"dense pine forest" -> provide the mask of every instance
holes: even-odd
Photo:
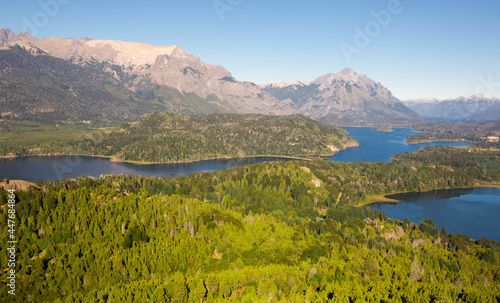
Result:
[[[92,132],[81,125],[66,126],[64,131],[53,129],[35,134],[31,137],[23,134],[23,142],[18,142],[15,137],[20,133],[4,134],[0,140],[0,155],[23,156],[54,154],[73,154],[106,156],[116,160],[143,162],[184,162],[218,158],[271,155],[303,158],[320,155],[331,155],[336,151],[357,145],[356,141],[349,137],[344,130],[326,125],[301,115],[281,116],[272,116],[248,114],[215,114],[203,116],[186,116],[178,114],[154,112],[140,121],[126,123],[113,129],[96,130]],[[44,140],[36,139],[45,135]]]
[[[371,196],[389,193],[500,184],[500,152],[433,147],[414,153],[396,155],[393,163],[341,163],[324,160],[262,163],[173,179],[110,175],[95,179],[86,177],[52,182],[38,182],[26,190],[16,192],[18,277],[16,299],[4,295],[0,300],[6,302],[214,302],[222,301],[247,302],[498,302],[500,298],[500,243],[486,239],[472,240],[465,235],[449,234],[430,219],[417,223],[389,219],[383,212],[359,205],[369,201]],[[1,220],[8,222],[7,191],[0,190]],[[0,267],[7,268],[6,243],[1,244]],[[7,293],[6,276],[4,272],[0,289],[3,294]],[[2,235],[8,235],[7,226],[2,225]]]
[[[426,133],[413,135],[407,139],[408,143],[417,143],[433,141],[466,141],[478,144],[483,144],[487,136],[500,136],[500,120],[493,120],[481,122],[456,122],[437,120],[422,120],[424,121],[413,122],[412,127],[419,131],[427,132]]]

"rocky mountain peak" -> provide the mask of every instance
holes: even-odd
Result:
[[[155,99],[162,104],[172,107],[172,111],[202,113],[206,109],[221,111],[248,113],[289,114],[294,113],[287,103],[281,102],[262,90],[252,83],[238,81],[232,77],[231,73],[221,66],[206,64],[199,58],[185,51],[177,45],[165,46],[155,46],[150,44],[109,40],[102,40],[48,37],[43,39],[35,38],[27,34],[16,35],[9,30],[2,30],[0,36],[2,45],[13,45],[20,42],[25,49],[41,50],[44,54],[65,60],[83,67],[89,66],[112,77],[122,85],[148,99]],[[190,104],[180,104],[180,100],[189,100]]]
[[[372,86],[376,86],[376,82],[369,78],[365,75],[358,74],[353,70],[349,68],[345,68],[338,73],[329,73],[321,76],[311,82],[312,83],[320,85],[326,87],[339,85],[339,83],[352,83],[350,84],[356,83],[356,85],[361,86],[367,88]]]
[[[309,83],[306,82],[306,83],[296,80],[297,81],[289,82],[283,82],[283,81],[272,83],[272,82],[260,84],[258,86],[261,88],[266,88],[270,89],[275,88],[281,88],[289,86],[305,86],[309,84]]]
[[[376,84],[377,83],[365,75],[356,73],[356,72],[349,68],[345,68],[340,72],[332,76],[333,79],[339,79],[348,82],[357,83],[364,86],[372,85],[372,86]]]
[[[172,45],[171,47],[170,45],[171,51],[171,53],[169,54],[173,55],[186,54],[187,52],[182,49],[182,48],[177,45]]]
[[[352,123],[352,121],[367,122],[365,121],[375,122],[393,119],[406,119],[410,118],[419,119],[418,115],[407,107],[390,92],[387,88],[364,75],[358,74],[350,68],[346,68],[338,73],[330,73],[323,75],[312,81],[301,86],[289,84],[278,83],[261,86],[265,90],[280,100],[288,100],[292,102],[292,107],[298,112],[314,118],[328,122],[343,121],[342,123]]]
[[[500,99],[495,97],[488,98],[482,94],[474,94],[476,95],[472,95],[468,98],[465,99],[474,100],[484,100],[499,101]]]
[[[341,71],[337,74],[339,75],[344,76],[352,76],[350,77],[357,75],[358,75],[355,71],[350,68],[347,67],[345,68]]]
[[[11,43],[16,39],[16,35],[9,29],[0,29],[0,47],[2,47]]]

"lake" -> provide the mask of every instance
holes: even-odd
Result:
[[[142,165],[118,162],[111,162],[106,158],[93,157],[54,156],[50,157],[22,157],[10,159],[0,159],[0,178],[17,179],[30,181],[37,180],[47,181],[77,177],[84,175],[98,177],[102,174],[125,174],[160,177],[174,177],[185,176],[193,173],[219,170],[247,164],[260,163],[267,161],[284,160],[291,160],[282,158],[268,157],[211,160],[180,164],[162,164]],[[405,138],[418,132],[413,130],[398,128],[390,133],[373,131],[370,127],[347,127],[349,135],[359,141],[359,146],[341,151],[329,158],[335,161],[348,162],[368,161],[366,162],[389,161],[393,154],[415,151],[422,147],[434,145],[466,146],[470,143],[456,142],[438,142],[419,144],[407,144]]]
[[[119,162],[110,162],[108,158],[69,156],[54,156],[50,157],[24,157],[9,159],[0,159],[0,178],[17,179],[31,181],[38,180],[47,181],[77,177],[84,175],[98,177],[103,174],[126,174],[159,177],[179,177],[198,172],[214,171],[247,164],[260,163],[267,161],[290,160],[276,157],[264,157],[233,159],[210,160],[191,163],[175,164],[162,164],[142,165]],[[473,238],[486,237],[492,239],[499,240],[500,220],[496,219],[500,211],[500,189],[482,189],[470,190],[457,190],[450,192],[422,193],[404,197],[405,203],[370,205],[386,212],[389,217],[403,220],[408,216],[412,222],[418,222],[422,219],[433,218],[440,227],[445,226],[449,232],[464,233]],[[438,142],[412,145],[406,143],[405,138],[417,133],[413,130],[399,128],[390,133],[374,131],[370,128],[348,127],[347,129],[352,137],[359,141],[359,147],[348,149],[340,152],[329,158],[335,161],[350,162],[365,161],[370,162],[389,161],[393,154],[415,151],[422,147],[434,145],[466,146],[470,143],[454,142]]]
[[[408,137],[420,133],[412,129],[396,128],[391,133],[373,131],[372,128],[364,127],[345,127],[351,137],[359,141],[359,146],[355,148],[340,151],[329,158],[334,161],[347,162],[355,162],[364,161],[369,162],[390,161],[391,156],[398,153],[413,152],[423,147],[441,145],[453,146],[457,147],[470,145],[470,143],[464,142],[435,142],[416,144],[408,144],[405,139]]]
[[[192,173],[214,171],[247,164],[261,163],[266,161],[287,160],[292,160],[273,157],[263,157],[209,160],[190,163],[162,164],[156,164],[144,165],[121,162],[111,162],[106,158],[79,156],[60,156],[38,157],[23,157],[8,159],[0,159],[0,179],[7,178],[13,180],[17,179],[31,181],[37,180],[48,181],[79,177],[83,175],[97,177],[103,174],[124,174],[159,177],[178,177],[188,175]]]
[[[497,218],[500,213],[500,188],[477,188],[471,189],[438,190],[429,192],[392,195],[388,197],[404,201],[399,203],[376,203],[368,205],[374,209],[376,208],[386,213],[388,217],[400,220],[405,220],[406,216],[413,222],[417,223],[424,219],[432,218],[439,228],[446,227],[448,233],[460,233],[465,234],[474,239],[487,238],[500,241],[500,220]]]

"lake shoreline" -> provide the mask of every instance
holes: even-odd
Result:
[[[386,126],[378,126],[380,127],[376,127],[372,129],[373,131],[380,132],[384,132],[389,133],[394,132],[394,129],[390,127]]]
[[[120,159],[114,156],[95,155],[79,154],[72,154],[58,153],[48,154],[26,155],[12,155],[0,156],[0,159],[10,159],[28,157],[51,157],[64,156],[87,157],[92,157],[109,159],[113,163],[127,163],[139,165],[168,164],[188,164],[206,161],[223,160],[239,159],[262,158],[279,158],[286,159],[310,161],[316,158],[325,158],[334,156],[337,152],[358,147],[360,143],[356,140],[347,143],[342,149],[333,149],[331,154],[310,155],[305,157],[280,155],[254,155],[232,156],[225,156],[201,159],[182,161],[171,161],[163,162],[155,161],[151,162],[147,161],[137,161]]]
[[[419,142],[412,141],[408,141],[406,138],[406,142],[413,145],[420,144],[432,143],[439,142],[450,142],[467,143],[474,144],[474,142],[466,140],[447,140],[443,139],[429,140],[417,141]]]
[[[439,229],[446,227],[448,234],[462,234],[466,235],[471,239],[479,239],[484,238],[496,241],[500,241],[500,237],[497,231],[500,227],[500,222],[497,215],[500,210],[500,183],[488,184],[478,184],[473,187],[444,189],[415,193],[404,194],[395,198],[405,200],[400,203],[384,203],[385,201],[375,205],[367,204],[373,209],[378,209],[379,213],[384,212],[388,218],[394,219],[402,221],[408,218],[412,223],[419,224],[423,220],[432,219],[434,223],[439,226]]]
[[[76,154],[43,154],[39,155],[15,156],[0,156],[0,159],[13,159],[22,158],[45,157],[57,157],[61,156],[72,157],[84,157],[95,158],[108,159],[112,163],[128,163],[138,165],[145,165],[168,164],[188,164],[202,162],[206,161],[225,160],[229,160],[259,158],[278,158],[296,160],[312,161],[314,158],[318,158],[329,157],[329,155],[319,155],[311,156],[311,158],[303,158],[290,156],[270,155],[235,156],[235,157],[227,156],[229,157],[219,157],[203,159],[196,160],[182,161],[158,162],[146,162],[125,160],[114,158],[111,156],[94,155]]]
[[[464,189],[487,188],[500,188],[500,184],[492,183],[488,184],[477,184],[472,187],[464,188],[447,188],[435,189],[428,191],[416,192],[397,192],[385,194],[375,195],[371,196],[370,201],[364,202],[356,206],[363,207],[368,206],[372,204],[379,203],[399,203],[404,202],[403,200],[399,200],[388,197],[387,196],[395,195],[398,194],[421,193],[430,192],[430,191],[439,190],[443,190]]]

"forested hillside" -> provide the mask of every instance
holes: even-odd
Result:
[[[412,136],[407,139],[408,143],[417,143],[433,141],[458,141],[463,140],[476,143],[484,142],[487,136],[500,136],[500,120],[493,120],[481,122],[456,122],[436,120],[425,120],[412,123],[412,127],[420,131],[427,132],[424,134],[417,134]]]
[[[73,120],[133,120],[153,111],[165,109],[163,104],[142,100],[139,95],[120,84],[115,78],[90,65],[80,66],[45,54],[39,50],[27,50],[17,46],[7,49],[0,50],[0,113],[5,119],[37,121],[41,123],[50,124],[60,121]]]
[[[105,130],[81,137],[75,137],[71,140],[63,140],[56,138],[30,144],[25,144],[14,141],[2,143],[0,150],[1,155],[35,155],[60,153],[108,156],[115,160],[146,162],[183,162],[217,158],[268,155],[296,157],[308,157],[316,155],[331,155],[338,150],[357,145],[356,141],[349,137],[344,130],[326,125],[301,115],[279,116],[224,114],[215,114],[203,116],[185,116],[177,114],[156,112],[137,122],[127,123],[113,130]]]
[[[453,148],[435,147],[411,154],[398,155],[394,163],[338,163],[325,160],[264,163],[173,179],[126,176],[104,176],[98,179],[82,178],[43,183],[16,193],[18,249],[18,267],[17,302],[211,302],[225,300],[236,302],[359,302],[494,302],[500,300],[500,243],[484,239],[473,241],[464,235],[448,234],[428,219],[417,224],[388,219],[384,213],[356,206],[374,194],[467,186],[500,182],[499,152],[469,152]],[[0,189],[1,220],[7,222],[6,192]],[[5,242],[1,247],[0,267],[6,268]],[[0,290],[6,294],[5,273]],[[12,303],[12,298],[3,296],[0,301]],[[7,226],[2,224],[2,234],[7,235]],[[426,160],[431,154],[436,160],[431,163]]]

